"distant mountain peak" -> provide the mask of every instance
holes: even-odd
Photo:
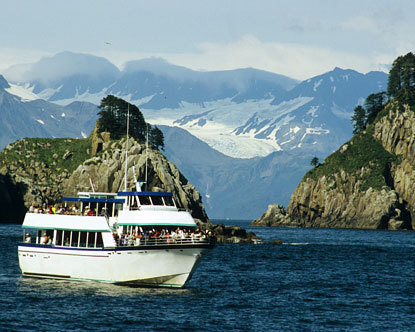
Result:
[[[10,86],[6,80],[3,76],[3,75],[0,74],[0,89],[5,89],[10,88]]]
[[[18,65],[11,67],[5,71],[5,76],[12,82],[31,82],[38,81],[44,83],[58,81],[72,76],[81,75],[86,75],[97,78],[105,76],[111,76],[115,79],[121,74],[118,68],[105,58],[87,54],[65,51],[55,54],[54,56],[41,58],[38,62],[24,66],[24,70]]]

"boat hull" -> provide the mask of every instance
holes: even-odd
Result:
[[[211,245],[195,245],[161,246],[154,248],[154,246],[121,247],[97,249],[77,248],[67,248],[33,244],[19,244],[18,249],[19,263],[23,276],[32,277],[87,281],[95,281],[118,284],[159,287],[183,287],[191,277],[196,266],[203,253],[210,249]]]

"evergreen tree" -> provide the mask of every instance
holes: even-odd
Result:
[[[318,167],[320,164],[319,159],[317,157],[313,157],[310,163],[310,165],[314,167]]]
[[[127,134],[127,115],[129,112],[129,135],[140,141],[146,140],[147,126],[149,127],[149,143],[155,147],[163,149],[164,147],[164,136],[160,129],[153,127],[146,123],[144,117],[138,107],[112,95],[109,95],[103,98],[99,107],[100,111],[99,113],[100,117],[98,120],[98,131],[101,132],[105,131],[110,132],[112,139],[119,139]]]
[[[415,55],[411,52],[403,56],[400,56],[393,62],[392,67],[389,73],[389,76],[387,93],[389,97],[396,97],[400,102],[411,105],[415,105]]]
[[[158,149],[164,150],[164,136],[162,132],[158,127],[154,126],[155,127],[151,127],[149,133],[149,143]]]
[[[365,103],[366,117],[366,125],[372,123],[375,119],[378,113],[383,110],[384,106],[386,92],[380,92],[378,93],[370,94],[366,99]]]
[[[354,109],[354,113],[351,119],[353,124],[353,134],[359,133],[360,132],[365,129],[366,125],[366,111],[363,107],[359,105]]]

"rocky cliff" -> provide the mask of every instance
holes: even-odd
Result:
[[[251,225],[284,226],[317,227],[379,229],[415,229],[415,177],[414,173],[415,163],[415,111],[408,106],[399,105],[397,101],[391,101],[378,116],[377,120],[364,131],[356,135],[348,142],[341,146],[339,150],[330,156],[320,165],[306,174],[292,195],[286,211],[275,205],[271,205],[262,217],[253,221]]]
[[[123,191],[125,187],[124,179],[126,154],[126,138],[119,141],[104,141],[102,145],[102,150],[93,157],[87,160],[82,164],[67,178],[62,183],[62,193],[65,195],[74,195],[80,191],[91,191],[91,181],[96,191],[111,192]],[[147,154],[147,184],[144,184],[142,189],[152,191],[165,191],[172,192],[175,200],[179,207],[183,208],[191,212],[192,216],[200,222],[207,223],[208,219],[203,206],[199,192],[194,187],[180,172],[171,161],[168,161],[157,149],[149,148]],[[145,173],[146,167],[146,157],[145,144],[140,144],[131,137],[128,142],[127,186],[127,190],[136,190],[136,179],[143,182],[146,177]]]
[[[104,133],[98,135],[95,129],[89,139],[80,140],[72,139],[23,139],[8,146],[0,155],[0,194],[4,199],[2,218],[2,222],[21,222],[24,215],[24,207],[29,207],[32,202],[39,204],[52,204],[60,201],[61,197],[67,195],[76,195],[78,191],[91,191],[91,182],[96,191],[107,191],[114,192],[124,189],[125,155],[126,139],[115,141],[109,140],[109,136]],[[188,210],[199,223],[205,224],[209,222],[202,203],[200,194],[195,188],[179,171],[174,164],[170,162],[157,150],[150,147],[148,151],[147,174],[148,179],[146,189],[155,191],[163,190],[172,192],[178,206]],[[138,180],[145,180],[146,159],[145,146],[130,138],[128,143],[127,190],[135,190],[134,174]],[[15,206],[9,202],[16,202]]]

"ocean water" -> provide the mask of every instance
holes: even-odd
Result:
[[[17,244],[21,239],[22,233],[19,225],[0,225],[0,331],[224,331],[228,330],[253,331],[415,331],[415,232],[274,228],[251,228],[245,221],[228,221],[227,224],[238,224],[252,230],[266,240],[282,239],[283,245],[220,244],[204,258],[185,289],[134,288],[89,282],[76,282],[21,278],[17,257]]]

